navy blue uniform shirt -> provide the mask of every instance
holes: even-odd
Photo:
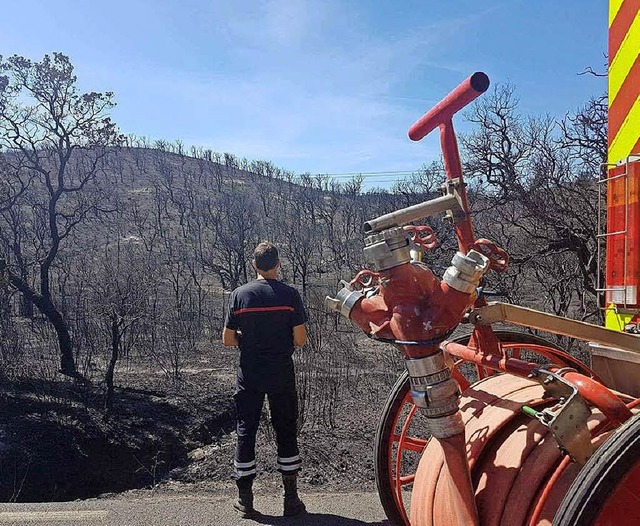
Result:
[[[295,381],[292,357],[294,351],[293,338],[293,327],[306,323],[307,317],[300,295],[296,289],[277,280],[265,279],[257,279],[234,290],[231,294],[225,327],[231,330],[239,331],[240,367],[238,373],[238,389],[248,388],[266,392],[274,392],[295,389]]]

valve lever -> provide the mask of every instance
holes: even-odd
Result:
[[[410,235],[410,240],[412,242],[423,250],[427,251],[435,248],[439,245],[438,241],[432,228],[428,226],[417,226],[411,225],[403,227],[403,230]]]

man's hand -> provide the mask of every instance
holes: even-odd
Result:
[[[293,327],[293,342],[295,347],[301,347],[305,345],[307,340],[307,334],[305,325],[301,324]]]
[[[222,342],[225,347],[231,347],[238,346],[239,343],[237,331],[224,327],[222,335]]]

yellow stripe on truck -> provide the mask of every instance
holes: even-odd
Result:
[[[640,95],[627,115],[621,127],[609,147],[608,158],[610,163],[615,163],[625,158],[631,153],[638,153],[631,151],[638,140],[640,136]]]
[[[624,0],[610,0],[609,7],[609,27],[611,26],[616,16],[622,5]]]
[[[614,101],[632,66],[640,52],[640,12],[638,12],[615,56],[612,60],[609,69],[609,98],[610,104]]]

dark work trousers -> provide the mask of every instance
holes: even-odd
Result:
[[[268,398],[272,424],[276,435],[277,445],[277,466],[279,471],[290,473],[297,472],[301,466],[296,432],[298,407],[297,395],[295,390],[289,390],[267,393],[252,389],[242,388],[235,393],[234,397],[237,419],[237,445],[234,465],[236,478],[254,477],[256,472],[255,445],[257,432],[263,405],[265,393]]]

